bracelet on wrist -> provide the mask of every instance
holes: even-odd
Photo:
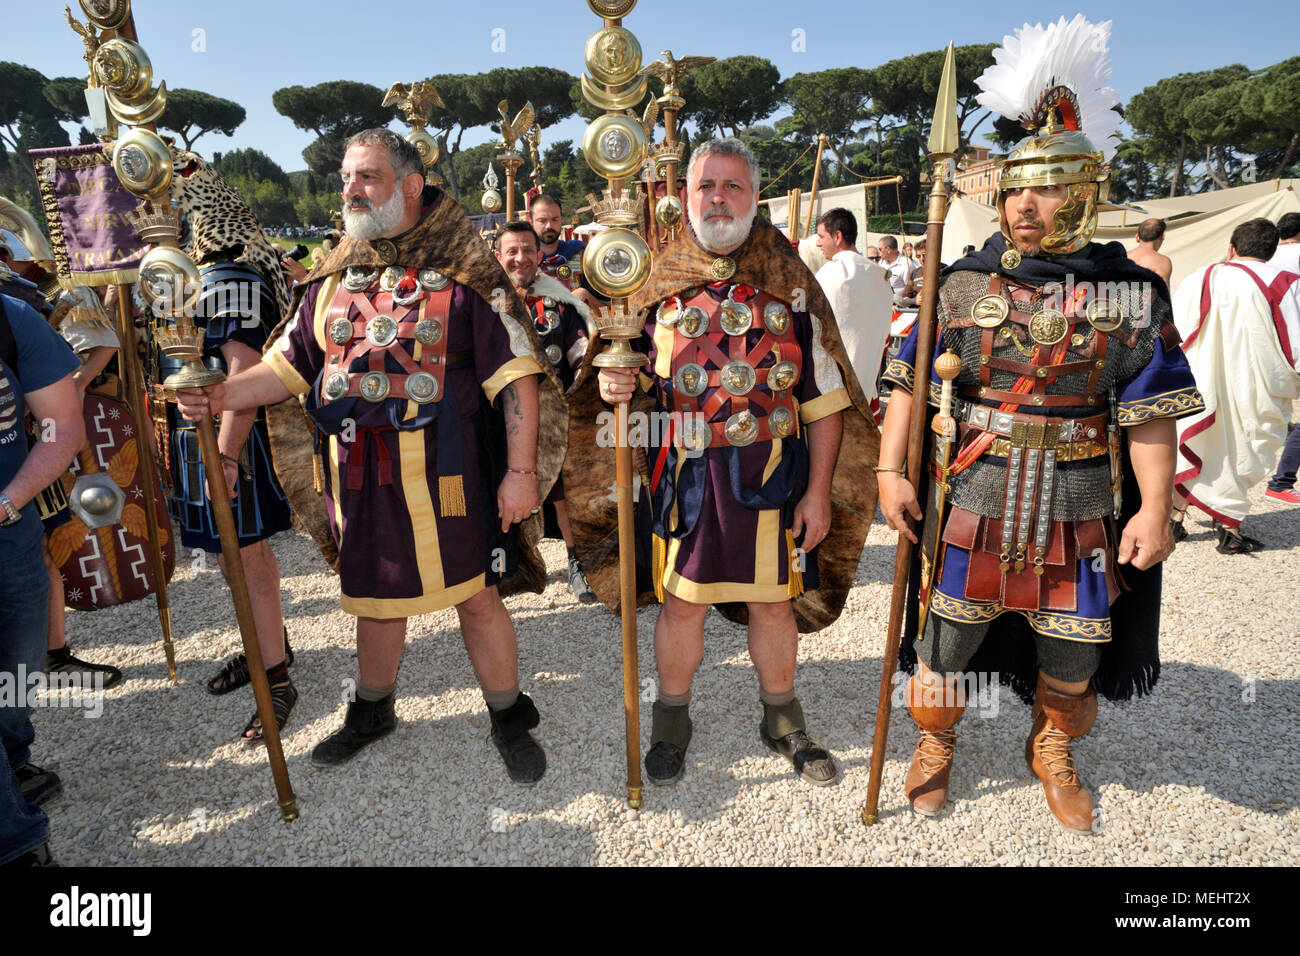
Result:
[[[23,517],[21,509],[17,508],[8,495],[0,494],[0,526],[9,526],[17,523]]]
[[[507,472],[526,476],[537,476],[537,470],[520,469],[508,467],[506,470]]]
[[[907,472],[905,468],[900,467],[896,468],[878,466],[873,468],[874,473],[886,472],[887,473],[895,473],[901,475],[906,476]]]

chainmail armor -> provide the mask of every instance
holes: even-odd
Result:
[[[1104,402],[1111,387],[1128,380],[1140,372],[1152,357],[1161,324],[1169,318],[1169,305],[1153,297],[1151,289],[1103,282],[1097,292],[1121,304],[1125,318],[1121,329],[1112,335],[1095,394]],[[989,274],[965,271],[953,274],[945,283],[939,301],[942,345],[958,353],[963,365],[956,384],[979,387],[981,328],[947,329],[949,319],[970,316],[973,302],[988,293]],[[1108,456],[1058,465],[1051,516],[1054,521],[1083,521],[1110,515],[1113,506]],[[1001,518],[1004,503],[1005,459],[985,455],[951,480],[951,504],[991,518]],[[1083,371],[1048,383],[1046,393],[1054,395],[1084,395],[1089,375]],[[1018,412],[1057,418],[1083,417],[1097,412],[1084,409],[1021,407]],[[1064,363],[1087,358],[1081,350],[1090,347],[1095,331],[1085,322],[1071,330],[1085,336],[1081,348],[1069,347]],[[991,368],[989,385],[994,389],[1011,391],[1019,375],[1013,372]],[[995,333],[993,355],[1025,361],[1013,343]],[[1031,303],[1017,303],[1017,308],[1033,314],[1045,308],[1042,300]],[[1128,349],[1120,341],[1139,329],[1137,341]],[[1148,321],[1143,321],[1145,303],[1153,302]]]

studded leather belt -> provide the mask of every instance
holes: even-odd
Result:
[[[1086,460],[1108,454],[1109,448],[1108,444],[1091,441],[1066,442],[1037,446],[1016,445],[1011,439],[996,439],[985,449],[984,454],[995,457],[1006,458],[1011,457],[1012,451],[1027,447],[1041,447],[1055,452],[1058,463]]]
[[[1053,420],[960,401],[958,405],[957,416],[960,420],[978,429],[1002,436],[1019,447],[1044,448],[1060,443],[1080,442],[1105,436],[1109,420],[1108,415],[1101,414],[1082,419]]]

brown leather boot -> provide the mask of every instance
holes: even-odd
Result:
[[[921,732],[913,757],[904,781],[905,792],[915,812],[932,817],[940,815],[946,804],[949,778],[956,738],[954,727],[964,712],[964,697],[959,697],[952,681],[946,680],[928,690],[922,683],[919,672],[912,677],[907,689],[908,709]],[[961,706],[941,706],[961,700]]]
[[[1091,687],[1082,695],[1065,694],[1050,688],[1040,673],[1038,678],[1033,727],[1026,744],[1026,759],[1030,767],[1042,782],[1049,807],[1060,823],[1067,828],[1078,832],[1091,833],[1094,825],[1094,805],[1091,797],[1080,781],[1070,749],[1071,742],[1084,736],[1094,723],[1097,712],[1097,694]]]

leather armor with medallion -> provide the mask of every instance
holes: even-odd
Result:
[[[420,405],[439,402],[443,396],[448,358],[446,328],[453,286],[449,279],[432,269],[419,270],[390,266],[381,270],[348,267],[331,303],[325,325],[326,344],[324,369],[320,377],[319,398],[322,404],[356,396],[370,403],[405,399]],[[392,359],[402,371],[392,372],[387,359]]]
[[[1115,551],[1120,430],[1113,406],[1115,385],[1142,368],[1151,357],[1158,334],[1149,293],[1126,288],[1037,288],[994,275],[966,272],[955,274],[941,289],[943,344],[962,358],[955,412],[959,434],[949,477],[951,511],[942,540],[970,552],[964,597],[971,601],[997,601],[1008,609],[1072,611],[1076,606],[1078,560]],[[1105,560],[1105,586],[1111,601],[1120,589],[1109,560]]]
[[[673,436],[676,446],[697,452],[712,446],[742,446],[792,435],[798,428],[797,406],[792,391],[802,375],[802,354],[794,333],[789,305],[761,291],[735,285],[724,299],[717,301],[704,290],[690,290],[661,304],[657,318],[658,328],[672,332],[670,375],[660,381],[662,403],[670,412],[681,414],[682,423]]]

